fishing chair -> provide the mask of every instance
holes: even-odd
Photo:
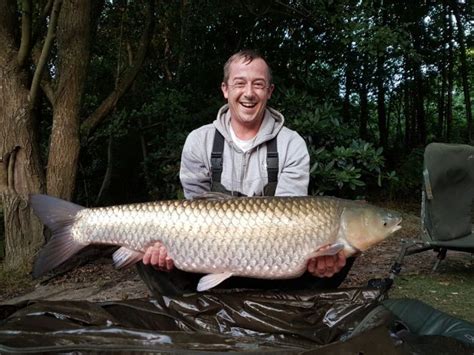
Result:
[[[424,161],[422,191],[421,212],[422,242],[408,242],[403,246],[398,259],[392,268],[392,276],[399,273],[401,264],[404,256],[418,253],[428,250],[438,251],[438,258],[433,268],[433,272],[445,257],[448,250],[474,253],[474,238],[471,209],[474,196],[474,147],[469,145],[432,143],[426,147],[424,154]]]

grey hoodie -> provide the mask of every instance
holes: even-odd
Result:
[[[250,150],[244,153],[232,141],[229,129],[230,125],[230,114],[228,105],[224,105],[219,111],[216,120],[211,124],[205,125],[191,132],[188,136],[183,148],[181,160],[180,178],[186,198],[193,198],[211,190],[211,164],[210,159],[213,145],[213,141],[216,129],[224,136],[223,167],[221,183],[227,190],[244,194],[248,196],[262,195],[264,186],[268,183],[266,160],[267,151],[265,143],[278,135],[277,142],[277,149],[279,156],[279,163],[278,182],[275,195],[280,196],[302,196],[307,194],[309,179],[309,167],[310,159],[305,142],[298,133],[283,126],[284,118],[282,114],[271,108],[266,109],[262,124]]]

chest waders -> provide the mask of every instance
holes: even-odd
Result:
[[[282,290],[294,290],[332,288],[336,288],[340,285],[347,275],[354,261],[353,257],[347,259],[346,265],[341,271],[330,278],[317,278],[307,272],[298,278],[285,280],[269,280],[240,277],[232,277],[226,280],[217,287],[220,288]],[[164,295],[179,295],[196,292],[196,287],[199,280],[204,274],[186,272],[175,268],[170,272],[162,272],[149,265],[144,265],[141,261],[137,265],[137,271],[142,279],[153,294]],[[238,197],[246,196],[238,191],[229,191],[222,185],[221,180],[223,161],[224,138],[221,133],[216,130],[211,156],[211,191],[223,193]],[[268,182],[263,191],[263,196],[274,196],[276,189],[278,177],[279,156],[277,150],[277,140],[276,137],[267,142],[267,164]]]
[[[214,138],[211,156],[211,191],[223,193],[238,197],[247,196],[239,192],[227,190],[221,183],[221,177],[223,169],[223,161],[224,139],[223,135],[218,131],[216,129]],[[278,176],[279,162],[277,147],[277,137],[275,137],[267,142],[267,156],[266,160],[267,164],[268,182],[263,189],[263,196],[274,196],[276,189]]]

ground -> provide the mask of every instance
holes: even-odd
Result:
[[[149,297],[150,294],[133,267],[127,270],[114,270],[110,259],[102,258],[52,279],[26,283],[23,287],[4,287],[0,289],[0,303],[15,303],[23,300],[42,299],[57,300],[61,299],[99,301],[132,299]],[[417,291],[417,284],[412,289],[408,281],[418,277],[422,278],[426,276],[432,281],[422,293],[416,297],[443,309],[443,303],[450,297],[454,297],[453,302],[457,299],[461,301],[462,289],[468,287],[473,287],[474,280],[469,279],[467,284],[459,291],[452,291],[457,282],[466,283],[465,279],[456,281],[456,276],[444,278],[449,272],[451,267],[457,268],[461,263],[471,276],[474,265],[471,255],[464,253],[448,253],[447,259],[443,261],[438,272],[440,276],[434,276],[431,270],[436,260],[436,254],[432,250],[405,257],[400,276],[396,278],[391,293],[397,297],[406,297],[415,296]],[[387,277],[390,270],[400,252],[403,241],[420,240],[420,220],[416,215],[416,211],[410,211],[402,214],[403,218],[403,228],[382,243],[368,250],[358,257],[351,271],[341,287],[356,287],[365,286],[370,279]],[[458,309],[451,310],[447,307],[446,312],[456,315],[462,312]],[[474,315],[464,314],[463,318],[474,322]],[[462,302],[471,302],[471,293],[464,298]],[[460,304],[461,308],[467,307],[474,309],[471,304]],[[436,303],[437,292],[442,299]],[[447,292],[447,296],[439,289],[440,287]],[[426,300],[422,298],[427,295],[431,297]],[[420,284],[426,281],[418,280]]]

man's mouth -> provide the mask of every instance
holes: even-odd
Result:
[[[240,102],[241,105],[246,108],[254,108],[257,104],[258,103],[252,102]]]

